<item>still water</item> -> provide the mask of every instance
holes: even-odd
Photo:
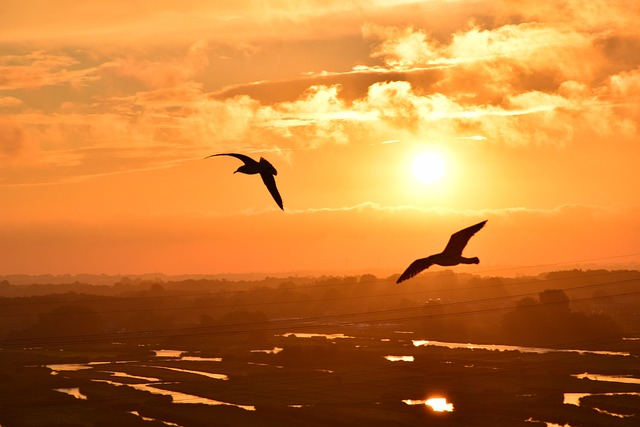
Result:
[[[495,351],[519,351],[525,353],[535,353],[542,354],[556,352],[565,352],[581,354],[593,354],[609,356],[633,356],[628,352],[601,351],[595,350],[563,349],[558,349],[531,347],[504,345],[483,344],[461,343],[446,342],[426,340],[412,340],[414,346],[432,346],[447,347],[453,349],[468,349],[472,350],[477,349],[481,349]]]
[[[563,403],[577,406],[581,406],[580,399],[584,397],[591,396],[621,396],[625,395],[634,396],[640,396],[640,393],[636,392],[614,392],[610,393],[565,393]],[[599,412],[619,418],[628,418],[634,415],[628,415],[620,414],[613,412],[607,411],[594,407],[594,409]]]
[[[285,337],[308,338],[325,338],[331,340],[340,338],[345,339],[352,339],[356,337],[346,335],[342,333],[331,334],[317,333],[309,333],[293,332],[289,332],[281,335],[279,335]]]
[[[249,405],[242,405],[215,400],[193,395],[175,391],[168,390],[145,383],[141,384],[125,384],[112,381],[95,379],[93,381],[106,383],[111,385],[128,387],[143,391],[149,392],[154,394],[172,396],[172,403],[187,404],[225,405],[234,406],[250,411],[254,411],[256,407]],[[151,383],[156,385],[171,384],[164,382],[158,382],[156,383]]]
[[[171,422],[160,420],[153,418],[143,416],[137,411],[131,411],[128,413],[130,413],[137,416],[143,420],[146,421],[155,422],[159,422],[165,425],[173,427],[184,427],[179,424],[178,424]]]
[[[173,403],[219,405],[235,406],[245,410],[251,411],[255,410],[255,406],[237,404],[215,400],[179,392],[164,389],[156,386],[170,383],[163,382],[160,378],[137,376],[118,371],[97,369],[98,372],[106,373],[115,378],[126,378],[139,380],[144,382],[137,384],[124,383],[111,380],[94,379],[91,381],[106,383],[115,386],[121,386],[149,392],[154,394],[171,396]],[[178,350],[155,350],[155,357],[160,358],[167,358],[188,361],[206,361],[221,362],[222,358],[206,358],[183,356],[186,352]],[[55,364],[47,365],[53,375],[58,375],[62,372],[92,369],[108,363],[98,362],[92,362],[85,364]],[[142,367],[175,371],[204,376],[212,379],[225,381],[229,379],[227,375],[208,372],[153,365],[140,364]],[[87,400],[87,396],[80,393],[79,388],[54,389],[81,399]]]
[[[173,403],[188,404],[224,405],[234,406],[249,411],[255,411],[255,406],[221,401],[184,393],[163,389],[163,385],[172,384],[161,378],[133,375],[113,369],[113,363],[107,369],[100,369],[102,365],[109,364],[109,362],[93,362],[85,364],[57,364],[47,365],[52,371],[52,375],[60,375],[67,371],[72,371],[93,369],[97,372],[108,374],[111,379],[93,379],[93,381],[106,383],[118,387],[128,387],[160,395],[171,396]],[[495,351],[517,351],[529,353],[572,352],[580,354],[595,354],[605,356],[632,356],[628,353],[604,351],[541,348],[516,346],[446,342],[419,340],[412,340],[413,346],[436,346],[457,349],[481,349]],[[119,361],[114,363],[131,364],[143,367],[198,375],[218,381],[228,381],[229,377],[225,374],[197,370],[163,366],[145,361],[146,363],[131,361]],[[188,353],[181,350],[155,349],[155,357],[159,360],[198,362],[207,362],[208,367],[212,363],[221,362],[222,358],[210,357],[184,356]],[[454,403],[448,402],[446,397],[438,396],[423,400],[407,399],[402,401],[408,405],[426,405],[439,412],[450,412],[454,410]],[[640,384],[640,379],[629,376],[615,376],[586,373],[573,375],[579,379],[588,379],[592,381],[601,381]],[[280,335],[286,337],[306,338],[346,339],[355,338],[344,334],[327,334],[294,332]],[[564,404],[580,405],[580,398],[591,395],[588,393],[564,393]],[[389,355],[383,357],[390,362],[414,362],[414,356],[404,355]],[[82,399],[88,399],[78,388],[62,388],[54,390]],[[280,346],[269,349],[249,350],[253,353],[276,354],[284,350]],[[119,382],[118,377],[141,381],[136,384]],[[610,393],[614,395],[624,394],[631,395],[640,395],[640,393]],[[606,413],[613,416],[622,417],[620,414]],[[255,362],[247,362],[251,364],[262,364]],[[291,407],[302,407],[296,404]]]
[[[630,375],[604,375],[588,373],[581,374],[574,374],[573,376],[579,379],[587,379],[595,381],[600,381],[621,383],[632,384],[636,384],[640,385],[640,379],[634,377]]]
[[[609,375],[604,375],[588,373],[572,375],[579,379],[588,379],[594,381],[615,382],[629,384],[640,384],[640,379],[631,376]],[[616,392],[614,393],[564,393],[564,399],[563,403],[577,406],[581,406],[580,399],[587,396],[603,395],[610,396],[614,396],[629,395],[640,396],[640,393],[636,392]],[[593,408],[602,413],[620,418],[625,418],[630,416],[602,410],[598,408]]]
[[[413,362],[414,360],[414,356],[399,356],[389,355],[384,357],[386,358],[384,359],[394,362],[400,361],[405,362]]]
[[[223,380],[229,380],[228,376],[224,374],[219,374],[200,371],[190,370],[177,368],[160,366],[150,365],[141,365],[141,366],[150,368],[171,370],[178,372],[190,373],[192,374],[199,375],[207,377],[214,379]]]
[[[61,392],[67,394],[68,394],[78,399],[83,400],[87,400],[87,396],[80,392],[79,388],[75,387],[77,388],[58,388],[53,390],[56,391]]]
[[[424,400],[417,400],[409,399],[403,400],[403,403],[410,405],[426,405],[430,407],[437,412],[452,412],[454,409],[454,404],[447,402],[446,398],[438,397],[430,398]]]

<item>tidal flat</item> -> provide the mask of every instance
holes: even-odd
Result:
[[[397,287],[394,277],[294,278],[238,282],[208,279],[167,282],[132,280],[101,287],[80,283],[34,286],[5,284],[0,293],[0,427],[73,426],[354,426],[414,426],[418,425],[564,427],[636,426],[640,415],[640,350],[638,336],[640,292],[640,271],[568,271],[527,278],[486,278],[442,272],[417,279],[411,286]]]
[[[386,332],[376,325],[374,334],[367,334],[366,329],[337,331],[328,329],[314,334],[273,334],[256,341],[246,336],[223,340],[190,338],[163,342],[78,344],[57,348],[3,349],[0,376],[1,426],[86,426],[119,425],[224,426],[241,425],[264,426],[376,425],[525,426],[568,425],[573,426],[635,426],[640,414],[640,385],[632,382],[597,381],[582,373],[589,372],[640,377],[637,355],[549,351],[544,353],[513,350],[503,351],[480,348],[452,348],[442,345],[414,345],[413,333],[393,331],[395,325],[388,325]],[[444,411],[422,404],[408,404],[433,398],[445,399],[452,409]],[[578,405],[565,402],[565,393],[584,393]]]

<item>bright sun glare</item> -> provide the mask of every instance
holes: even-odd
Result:
[[[434,397],[436,398],[430,398],[426,400],[415,400],[411,399],[403,400],[403,402],[409,405],[421,405],[423,404],[431,407],[434,411],[439,412],[453,412],[454,408],[452,403],[447,402],[446,398]]]
[[[453,404],[447,402],[445,398],[431,398],[427,400],[426,399],[425,404],[432,407],[434,411],[441,412],[453,412]]]
[[[443,157],[436,153],[432,152],[424,152],[416,157],[413,161],[412,168],[414,177],[419,181],[425,184],[433,184],[439,182],[444,177],[446,170],[445,163]]]

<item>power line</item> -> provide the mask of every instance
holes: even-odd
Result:
[[[483,314],[514,309],[510,307],[494,307],[450,313],[438,313],[386,318],[381,319],[377,316],[418,310],[422,311],[426,308],[422,306],[319,316],[295,319],[273,320],[265,322],[257,322],[237,324],[149,330],[121,333],[107,333],[49,337],[41,338],[7,339],[0,341],[0,345],[5,346],[27,345],[29,346],[67,344],[86,342],[94,342],[158,338],[189,337],[208,335],[217,335],[245,333],[260,333],[302,328],[343,326],[352,323],[373,323],[438,317]],[[499,301],[538,295],[537,291],[512,296],[487,298],[478,300],[442,304],[443,308],[464,304],[476,304]],[[639,280],[635,278],[601,283],[576,286],[565,290],[583,289],[593,287],[633,282]],[[573,300],[574,302],[623,297],[627,297],[640,294],[640,291],[612,295],[587,297]],[[539,302],[538,306],[546,304]]]
[[[131,313],[138,312],[179,311],[191,310],[225,308],[236,308],[256,306],[264,306],[286,304],[302,304],[318,302],[335,302],[376,298],[405,297],[413,295],[431,294],[452,292],[459,292],[469,290],[482,290],[499,287],[511,287],[528,284],[540,284],[548,282],[575,279],[570,277],[555,277],[557,278],[533,279],[522,280],[512,279],[507,283],[498,283],[478,286],[474,285],[447,289],[430,289],[415,291],[372,295],[368,294],[330,298],[322,298],[286,301],[268,301],[221,304],[210,304],[199,306],[162,307],[95,311],[96,314]],[[268,288],[237,291],[226,291],[198,294],[186,294],[155,296],[125,297],[106,297],[98,299],[82,299],[71,301],[51,301],[19,302],[9,305],[54,304],[85,304],[95,302],[121,303],[133,300],[164,298],[208,297],[212,298],[223,295],[253,294],[263,292],[278,292],[278,288]],[[390,282],[390,279],[378,279],[378,280],[325,284],[295,287],[291,290],[300,291],[320,287],[330,287],[355,285],[378,284]],[[626,274],[628,271],[606,271],[582,275],[578,279],[592,278],[614,274]],[[0,317],[24,317],[30,315],[19,313],[0,313]],[[61,316],[74,314],[62,312],[54,315]],[[454,276],[455,273],[444,275],[439,275],[436,277]],[[577,287],[564,289],[565,290],[577,289]],[[591,284],[585,287],[599,286]],[[398,287],[394,283],[393,287]]]
[[[170,293],[163,295],[119,296],[106,295],[99,298],[95,297],[87,299],[81,299],[75,302],[79,303],[102,302],[106,299],[115,298],[122,300],[154,299],[208,297],[231,294],[255,292],[266,292],[271,291],[276,288],[230,290],[213,292],[185,293],[176,294]],[[479,275],[503,271],[524,270],[533,268],[550,267],[569,264],[579,264],[581,263],[640,256],[640,252],[631,254],[617,255],[569,261],[513,267],[509,267],[486,270],[480,270],[472,275]],[[330,287],[382,283],[390,281],[396,275],[392,275],[387,278],[361,281],[343,281],[339,283],[316,283],[308,285],[297,285],[291,289],[300,290]],[[262,281],[243,281],[235,282],[217,279],[210,279],[216,286],[225,285],[232,285],[235,283],[259,283]],[[452,270],[448,269],[440,272],[429,272],[438,277],[447,277],[454,276],[458,274],[473,274],[471,273],[457,273]],[[12,301],[10,305],[19,305],[46,304],[51,302],[39,301]],[[0,301],[4,298],[36,298],[41,296],[21,296],[17,297],[0,297]],[[295,277],[290,276],[281,280],[292,279],[298,279]],[[210,280],[208,279],[194,279],[194,281]],[[66,295],[54,293],[46,295]],[[330,277],[330,279],[339,279],[339,277]],[[351,276],[342,276],[346,278]],[[430,277],[427,273],[426,277]]]
[[[503,271],[519,270],[535,268],[550,267],[562,265],[573,264],[579,264],[583,263],[599,261],[631,257],[640,256],[640,253],[631,253],[633,254],[617,255],[585,259],[580,260],[566,261],[525,266],[512,267],[498,268],[500,269],[485,270],[478,273],[481,274],[490,272]]]

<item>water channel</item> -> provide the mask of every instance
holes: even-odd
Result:
[[[108,369],[99,369],[108,362],[91,362],[84,364],[57,364],[47,365],[54,375],[59,375],[65,372],[91,369],[108,374],[110,379],[93,379],[92,381],[100,382],[119,387],[128,387],[149,392],[154,394],[171,396],[174,404],[186,404],[229,405],[249,411],[255,411],[255,406],[221,401],[165,389],[159,386],[170,384],[161,378],[131,375],[121,371],[114,370],[112,361]],[[481,349],[493,351],[516,351],[528,353],[574,352],[580,354],[592,354],[604,356],[614,356],[637,357],[625,352],[539,348],[533,347],[446,342],[419,340],[412,340],[413,347],[434,346],[456,349]],[[186,356],[186,350],[155,350],[155,357],[159,360],[215,363],[223,361],[218,357],[208,357]],[[157,365],[147,361],[143,363],[123,360],[114,363],[133,363],[142,367],[199,375],[217,381],[226,381],[230,378],[225,374]],[[449,412],[454,411],[454,405],[442,396],[435,396],[422,400],[402,400],[406,405],[428,405],[435,411]],[[611,376],[585,372],[573,376],[579,379],[634,384],[640,384],[640,379],[629,376]],[[339,339],[350,339],[355,338],[342,334],[296,333],[284,333],[284,337]],[[591,395],[591,393],[564,393],[564,404],[580,406],[580,398]],[[386,355],[384,359],[396,363],[400,362],[409,363],[414,362],[414,356],[404,355]],[[88,399],[78,388],[59,388],[55,391],[68,394],[78,399]],[[250,350],[254,353],[276,354],[283,350],[280,346],[269,349]],[[135,379],[142,383],[118,382],[119,378]],[[606,393],[610,395],[640,395],[640,393]],[[613,416],[623,417],[621,414],[606,413]],[[293,407],[302,407],[297,405],[289,405]],[[383,337],[382,341],[389,341]],[[260,363],[248,362],[254,364]]]

